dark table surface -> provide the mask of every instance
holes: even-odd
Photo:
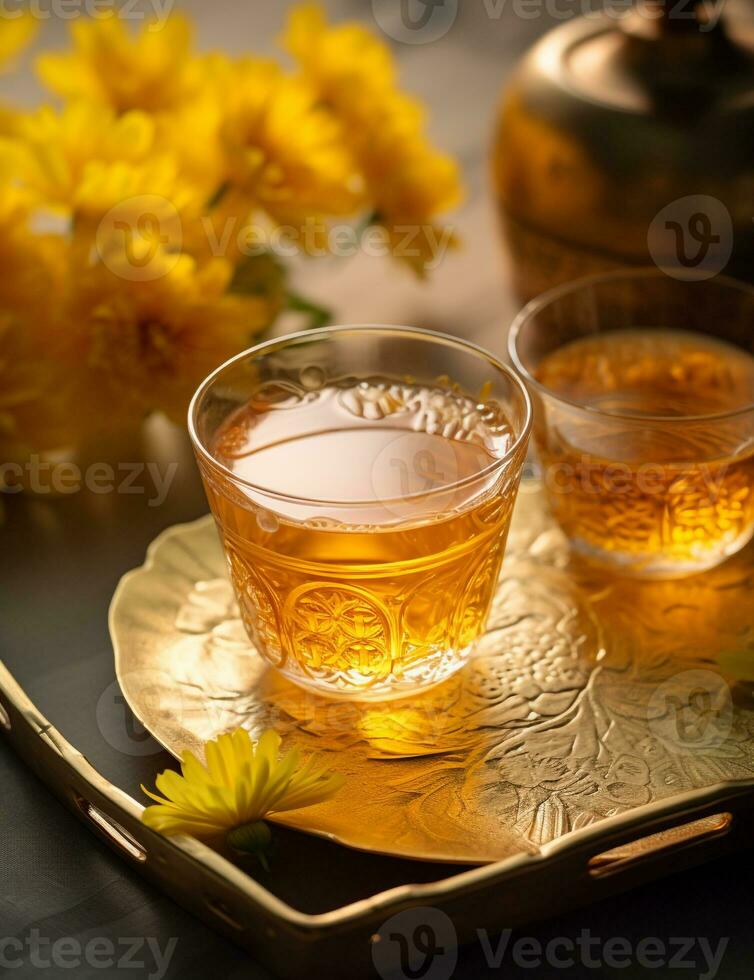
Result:
[[[119,697],[107,627],[107,605],[122,573],[142,563],[147,545],[164,528],[206,513],[206,505],[184,435],[155,425],[138,445],[111,451],[113,465],[150,459],[165,477],[178,464],[166,498],[156,506],[154,482],[142,473],[129,493],[93,494],[85,490],[57,499],[44,496],[7,498],[0,536],[0,656],[42,711],[103,774],[138,799],[140,781],[150,782],[171,760],[133,724]],[[0,888],[0,975],[12,978],[76,977],[229,978],[269,976],[255,962],[145,883],[70,815],[0,742],[0,838],[2,849]],[[360,256],[350,260],[348,274],[328,263],[300,270],[301,286],[336,309],[342,322],[409,322],[462,334],[501,351],[512,307],[485,177],[485,155],[500,85],[524,46],[562,17],[543,3],[531,17],[532,5],[464,0],[455,25],[442,40],[424,45],[394,44],[406,85],[430,102],[435,138],[461,158],[469,184],[469,200],[456,219],[465,248],[445,261],[429,286],[419,286],[384,262]],[[748,851],[516,932],[497,966],[482,941],[462,950],[453,977],[668,976],[732,979],[754,976],[753,904],[754,852]],[[399,882],[431,880],[449,869],[358,854],[287,831],[270,887],[299,908],[317,912],[364,894],[364,879],[383,888]],[[233,51],[270,46],[289,3],[185,2],[179,5],[198,17],[201,41]],[[49,943],[66,937],[83,945],[95,939],[110,941],[121,964],[107,965],[107,954],[88,965],[48,965]],[[601,941],[568,966],[562,944],[542,966],[525,946],[514,949],[515,939],[578,941],[586,929],[585,938]],[[331,15],[354,14],[373,24],[367,0],[329,0]],[[41,943],[34,956],[26,946],[19,966],[7,939],[36,939]],[[305,857],[327,873],[300,875],[299,859]],[[60,38],[66,24],[52,21],[45,29]],[[28,100],[36,96],[21,80],[18,93]],[[429,971],[429,980],[443,980],[447,973]]]

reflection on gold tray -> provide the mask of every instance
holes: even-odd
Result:
[[[166,748],[175,756],[241,724],[255,734],[270,726],[305,753],[317,752],[348,781],[334,800],[281,818],[281,822],[363,849],[423,859],[481,863],[528,851],[601,820],[689,790],[754,778],[754,547],[704,575],[673,582],[619,579],[571,562],[564,538],[547,513],[538,483],[523,484],[488,630],[474,659],[455,677],[423,695],[381,705],[325,700],[297,688],[264,666],[242,629],[213,521],[209,517],[165,532],[152,544],[146,565],[124,577],[113,599],[110,622],[119,681],[134,713]]]

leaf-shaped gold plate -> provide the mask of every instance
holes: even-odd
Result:
[[[487,630],[472,661],[455,677],[423,695],[383,704],[326,701],[294,686],[266,667],[248,640],[239,619],[214,523],[209,517],[168,530],[151,545],[145,566],[125,575],[112,601],[110,621],[118,678],[133,712],[175,757],[222,732],[244,725],[254,735],[271,726],[305,754],[314,752],[346,776],[347,785],[333,801],[281,817],[281,822],[366,850],[429,860],[482,863],[526,852],[607,817],[701,787],[751,780],[754,776],[754,547],[706,574],[675,582],[644,582],[618,578],[572,563],[564,537],[548,516],[540,486],[533,480],[522,485],[502,574]]]

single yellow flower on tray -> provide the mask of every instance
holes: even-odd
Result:
[[[280,736],[272,730],[265,731],[255,745],[246,729],[239,729],[207,743],[205,748],[206,766],[202,764],[191,751],[184,752],[181,763],[182,776],[170,769],[157,776],[156,785],[163,797],[141,787],[156,804],[145,809],[142,820],[148,826],[166,835],[187,835],[203,838],[225,837],[228,843],[237,850],[261,853],[269,840],[269,830],[262,822],[267,816],[312,805],[331,798],[343,785],[343,777],[318,766],[313,756],[301,767],[299,753],[296,749],[279,758]]]

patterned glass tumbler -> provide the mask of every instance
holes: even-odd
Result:
[[[444,680],[464,664],[485,624],[497,580],[529,438],[532,411],[525,388],[513,372],[481,348],[441,334],[410,328],[362,326],[327,328],[265,342],[221,366],[197,389],[189,413],[190,432],[209,501],[217,522],[246,630],[260,655],[292,681],[320,693],[341,698],[382,699],[405,696]]]

